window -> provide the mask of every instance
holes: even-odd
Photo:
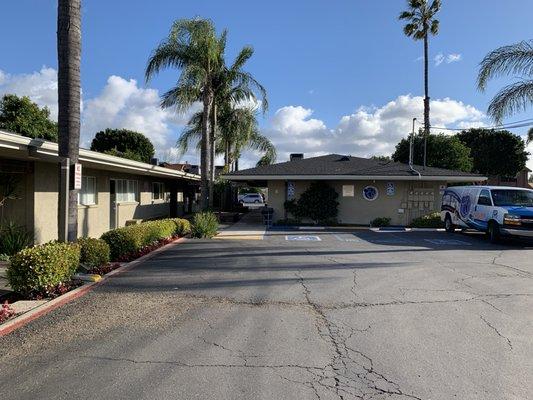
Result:
[[[478,205],[492,206],[492,204],[489,191],[484,189],[484,190],[481,191],[478,200]]]
[[[152,200],[164,200],[165,196],[164,188],[164,184],[160,182],[153,182],[152,185]]]
[[[134,202],[138,201],[138,181],[134,180],[129,180],[119,179],[115,181],[116,183],[116,201],[120,203],[121,202]]]
[[[510,189],[493,189],[492,192],[492,196],[495,206],[501,206],[524,207],[533,207],[533,190],[519,189],[514,190]]]
[[[84,176],[82,178],[82,187],[79,193],[78,198],[78,204],[85,205],[95,205],[97,202],[97,198],[96,177]]]

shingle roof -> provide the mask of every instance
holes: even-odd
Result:
[[[226,175],[230,180],[232,176],[256,176],[260,179],[261,176],[271,176],[298,175],[305,176],[328,175],[334,176],[338,175],[349,176],[377,176],[392,177],[419,176],[411,170],[408,164],[396,162],[340,155],[338,154],[331,154],[329,155],[300,159],[269,165],[262,166],[238,171]],[[415,170],[419,171],[422,176],[438,176],[475,177],[483,178],[480,175],[459,171],[431,167],[413,166]]]

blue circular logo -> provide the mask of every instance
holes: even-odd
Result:
[[[371,201],[375,200],[378,196],[378,190],[376,187],[372,186],[366,186],[363,190],[363,196],[366,200]]]
[[[471,205],[471,200],[469,195],[466,195],[461,198],[460,211],[461,216],[466,217],[467,217],[470,211]]]

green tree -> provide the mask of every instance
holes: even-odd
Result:
[[[148,138],[141,133],[125,129],[107,129],[97,133],[91,143],[91,150],[122,157],[138,161],[149,163],[155,152],[154,146]]]
[[[416,40],[423,40],[424,56],[424,132],[427,139],[430,133],[430,108],[429,85],[429,66],[428,68],[429,57],[428,50],[429,34],[436,35],[439,30],[439,22],[435,17],[441,6],[441,0],[433,0],[430,6],[427,0],[407,0],[408,10],[401,13],[398,19],[407,21],[403,29],[405,35]],[[426,147],[423,152],[426,153]],[[424,155],[424,161],[427,159]]]
[[[81,0],[58,0],[57,27],[58,80],[58,138],[59,156],[64,159],[68,158],[71,165],[77,163],[79,154],[81,91],[80,69],[81,61]],[[63,188],[67,188],[66,175],[62,174],[60,188],[60,207],[58,228],[59,238],[63,240],[76,241],[78,233],[77,227],[78,213],[78,189],[68,189],[66,194]],[[62,212],[62,204],[68,195],[68,213]],[[63,219],[66,213],[67,217],[68,234],[65,238]]]
[[[448,135],[442,134],[430,134],[427,138],[427,165],[433,167],[470,172],[473,166],[473,161],[470,155],[470,149],[461,142],[458,137]],[[409,138],[404,138],[397,144],[396,149],[391,158],[395,161],[405,163],[409,163]],[[422,165],[423,161],[424,136],[418,135],[414,137],[413,150],[413,163],[417,165]]]
[[[308,189],[302,193],[297,201],[292,207],[292,211],[288,211],[294,213],[296,218],[308,218],[312,220],[316,223],[327,223],[337,217],[338,213],[338,193],[324,181],[315,181],[310,184]]]
[[[500,77],[504,75],[511,75],[521,77],[518,81],[506,86],[497,93],[490,102],[488,109],[488,114],[499,124],[504,117],[510,116],[517,112],[524,111],[529,105],[533,104],[533,40],[527,40],[514,44],[500,47],[487,54],[481,62],[477,80],[478,89],[483,92],[486,88],[487,84],[490,79]]]
[[[520,171],[525,168],[529,153],[525,149],[525,144],[521,137],[505,130],[499,130],[478,128],[463,131],[456,136],[470,149],[473,160],[473,171],[489,176],[496,175],[509,177],[513,177]]]
[[[265,165],[273,163],[276,158],[276,149],[269,139],[261,134],[258,126],[255,109],[247,107],[239,107],[233,106],[217,108],[218,118],[217,133],[215,144],[216,154],[224,155],[225,171],[235,170],[242,152],[246,150],[254,150],[264,153],[256,165]],[[192,142],[198,142],[201,136],[201,127],[202,111],[193,116],[179,138],[177,144],[181,154],[187,152]]]
[[[58,138],[58,124],[50,120],[50,110],[46,107],[41,108],[27,97],[19,97],[13,94],[5,94],[0,101],[0,128],[32,138],[40,138],[51,141],[57,142]]]
[[[530,128],[528,131],[526,140],[526,144],[528,144],[532,142],[533,142],[533,128]]]
[[[210,153],[211,155],[209,132],[210,115],[214,99],[213,79],[220,67],[224,38],[217,38],[214,26],[210,20],[202,19],[181,19],[174,22],[167,38],[162,41],[150,56],[145,72],[146,82],[162,70],[170,67],[178,68],[181,72],[176,85],[163,95],[161,104],[163,108],[173,108],[182,114],[195,102],[200,101],[203,106],[201,137],[201,209],[206,210],[209,204],[209,191],[211,179],[211,170]]]

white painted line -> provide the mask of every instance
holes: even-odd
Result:
[[[459,240],[451,239],[423,239],[426,241],[436,245],[462,245],[469,246],[473,245],[471,243]]]
[[[317,227],[311,226],[301,226],[297,229],[302,230],[325,230],[325,227],[321,226],[315,226]]]
[[[335,234],[334,237],[338,240],[344,242],[361,242],[361,239],[354,237],[343,237],[339,235]]]

